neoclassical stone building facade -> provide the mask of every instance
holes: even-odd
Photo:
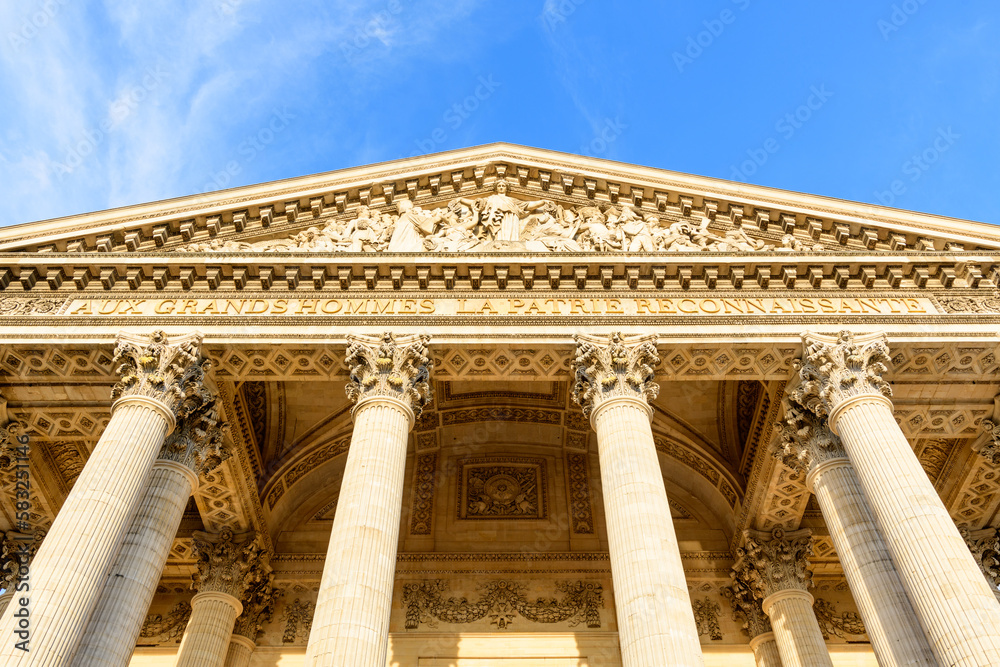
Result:
[[[985,225],[500,144],[0,230],[0,528],[3,532],[0,663],[15,666],[614,667],[618,666],[1000,665],[1000,402],[1000,233]]]

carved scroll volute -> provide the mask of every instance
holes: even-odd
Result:
[[[808,557],[812,555],[811,531],[804,529],[786,533],[781,527],[774,529],[770,534],[751,530],[744,531],[744,547],[738,549],[736,562],[733,569],[737,577],[747,585],[757,599],[761,600],[781,591],[798,589],[806,592],[812,585]]]
[[[169,338],[163,331],[157,331],[150,335],[142,336],[123,332],[118,335],[113,360],[120,378],[112,392],[112,400],[116,402],[135,397],[151,399],[164,405],[172,414],[175,420],[180,420],[215,399],[212,393],[205,385],[205,376],[212,364],[201,355],[201,334],[197,332]]]
[[[761,601],[755,598],[752,589],[734,570],[732,574],[733,582],[732,586],[721,589],[722,594],[730,603],[733,613],[733,620],[742,622],[742,630],[752,639],[764,633],[773,632],[770,620],[761,607]]]
[[[659,361],[655,345],[658,338],[654,335],[627,337],[619,333],[613,333],[606,337],[576,335],[577,350],[573,363],[575,378],[572,395],[574,401],[581,406],[585,415],[589,417],[597,407],[609,400],[617,398],[632,398],[647,404],[658,396],[659,386],[654,380],[654,367]]]
[[[807,474],[826,461],[846,458],[846,453],[839,438],[830,430],[825,417],[821,417],[807,409],[793,398],[787,396],[784,402],[784,419],[778,423],[780,439],[778,448],[774,455],[787,466],[803,473]]]
[[[889,359],[888,339],[882,333],[858,335],[843,330],[837,337],[809,333],[803,334],[804,353],[802,361],[796,364],[802,382],[791,394],[792,399],[820,416],[827,416],[842,402],[855,396],[868,395],[891,396],[891,389],[882,376],[887,370]]]
[[[380,338],[364,336],[349,336],[346,362],[350,370],[350,380],[346,388],[348,398],[358,404],[367,399],[381,397],[394,399],[403,403],[413,411],[414,418],[419,417],[423,409],[431,401],[430,372],[433,363],[429,356],[427,346],[430,336],[420,335],[397,337],[387,331]]]
[[[160,458],[177,462],[193,470],[199,475],[204,475],[217,467],[230,456],[231,452],[225,443],[225,437],[229,429],[228,424],[224,422],[220,413],[220,401],[215,400],[204,402],[178,421],[176,428],[166,439],[160,453]]]
[[[231,529],[226,528],[218,533],[208,533],[197,531],[193,533],[193,541],[194,551],[197,558],[197,572],[194,576],[198,592],[222,592],[241,601],[252,587],[272,571],[268,564],[268,558],[261,545],[259,537],[253,532],[234,533]]]

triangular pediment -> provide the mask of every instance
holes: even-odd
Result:
[[[0,229],[0,251],[56,253],[331,253],[551,253],[786,253],[991,251],[1000,248],[999,230],[990,225],[843,201],[506,144],[495,144],[212,193]]]

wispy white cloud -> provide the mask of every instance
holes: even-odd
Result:
[[[0,41],[0,85],[9,93],[0,104],[5,126],[0,132],[0,193],[12,211],[2,225],[201,191],[214,172],[235,158],[247,132],[265,131],[273,116],[302,96],[316,90],[363,89],[376,85],[371,73],[388,71],[472,12],[480,0],[435,0],[415,6],[408,0],[267,2],[263,0],[147,0],[141,4],[123,0],[105,0],[103,6],[52,0],[60,9],[28,37]],[[18,27],[43,5],[40,0],[29,6],[0,4],[0,25]],[[347,59],[344,45],[364,44]],[[335,105],[331,113],[330,125],[337,122]],[[296,140],[309,141],[306,132]]]

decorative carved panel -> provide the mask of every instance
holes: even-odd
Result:
[[[594,534],[594,522],[592,514],[588,458],[586,454],[567,451],[566,458],[569,486],[569,499],[572,531],[576,534]]]
[[[540,458],[522,457],[486,457],[464,460],[460,468],[458,517],[462,519],[544,519],[547,515],[547,484],[545,460]]]

